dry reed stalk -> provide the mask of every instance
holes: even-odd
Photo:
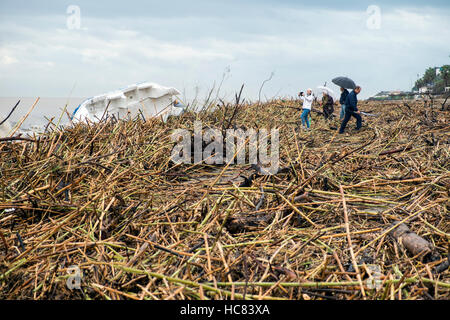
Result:
[[[242,103],[186,114],[163,123],[158,119],[105,119],[99,123],[79,124],[62,129],[50,124],[44,134],[37,137],[0,141],[0,298],[9,299],[303,299],[305,293],[309,299],[449,299],[448,243],[450,228],[448,221],[448,187],[450,183],[449,112],[423,106],[417,103],[410,110],[394,102],[362,102],[361,110],[376,109],[385,116],[365,119],[369,125],[358,133],[336,135],[337,119],[328,123],[314,113],[311,132],[295,131],[300,115],[295,109],[282,109],[278,106],[298,105],[296,101],[276,101],[264,103]],[[172,147],[171,132],[178,128],[193,130],[195,120],[201,120],[204,128],[280,128],[280,164],[285,170],[273,176],[260,176],[248,165],[173,164],[170,159]],[[423,261],[406,250],[389,236],[393,223],[406,223],[411,231],[433,244],[433,252]],[[70,266],[78,266],[83,275],[80,290],[70,290],[66,284]],[[381,290],[368,287],[366,277],[376,277],[373,265],[380,269]]]

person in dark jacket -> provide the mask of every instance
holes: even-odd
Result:
[[[347,97],[349,93],[348,90],[342,87],[340,89],[341,93],[340,100],[341,107],[340,118],[341,121],[344,118],[345,114],[345,102]]]
[[[356,129],[358,130],[361,128],[362,124],[362,119],[360,115],[360,111],[358,111],[357,104],[357,95],[361,92],[361,88],[360,86],[356,86],[354,90],[348,94],[348,95],[345,101],[345,115],[340,128],[339,133],[343,134],[346,126],[352,115],[355,119],[356,117],[357,125]]]
[[[331,116],[334,111],[334,101],[332,97],[328,94],[325,92],[323,93],[322,104],[323,112],[325,119],[331,119]]]

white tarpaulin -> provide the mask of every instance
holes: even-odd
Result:
[[[177,101],[175,102],[174,102],[172,110],[170,115],[177,116],[181,116],[179,115],[183,114],[186,109],[186,106]]]
[[[174,107],[172,97],[181,93],[176,89],[169,87],[165,87],[155,83],[146,82],[139,84],[134,84],[122,89],[109,93],[93,97],[86,100],[73,112],[73,121],[76,122],[88,120],[94,122],[100,121],[102,117],[106,113],[115,115],[122,118],[128,115],[135,116],[141,110],[146,118],[159,117],[160,115],[165,122],[169,115],[176,115],[180,114],[179,107]],[[108,105],[107,113],[104,111]]]

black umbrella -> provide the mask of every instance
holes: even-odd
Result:
[[[341,87],[348,89],[355,89],[356,85],[354,81],[347,77],[337,77],[332,80],[332,82],[335,84]]]

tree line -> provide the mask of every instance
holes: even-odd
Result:
[[[433,67],[427,68],[423,76],[416,81],[414,86],[412,90],[414,91],[418,90],[422,87],[426,86],[431,88],[433,94],[439,94],[444,92],[446,87],[449,87],[450,83],[450,65],[445,65],[439,68],[440,73],[435,70],[437,69]]]

